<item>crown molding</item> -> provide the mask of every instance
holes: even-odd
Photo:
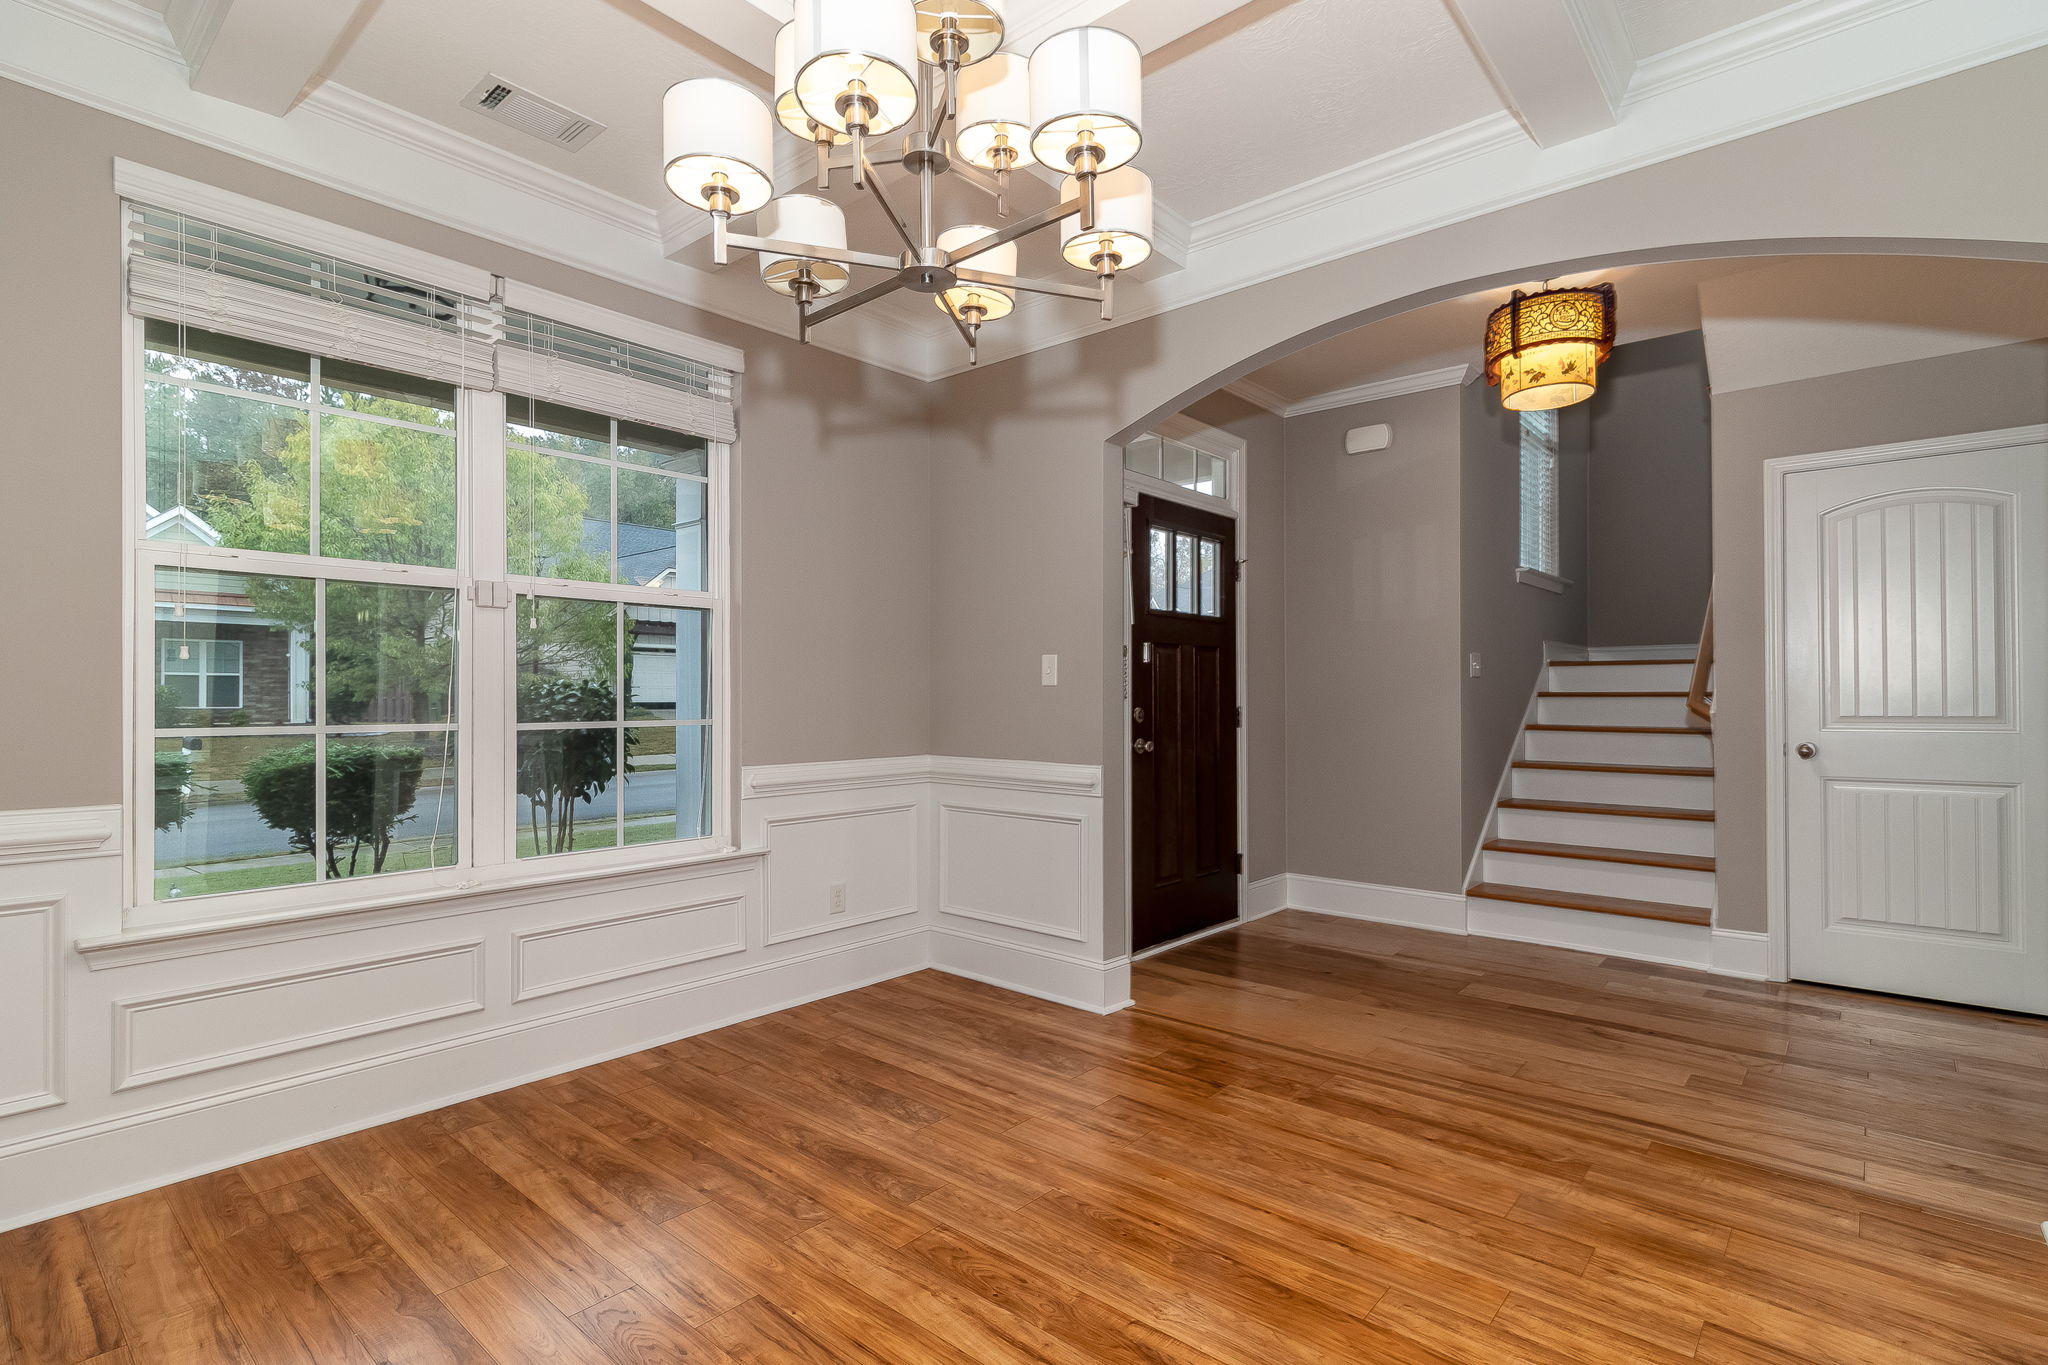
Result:
[[[1227,391],[1254,403],[1283,418],[1292,418],[1437,389],[1464,385],[1476,377],[1477,366],[1467,363],[1345,387],[1300,399],[1290,400],[1272,390],[1248,380],[1240,380],[1226,387]]]
[[[1185,268],[1125,282],[1114,328],[1372,248],[1855,103],[2048,43],[2048,7],[2035,0],[1969,0],[1966,18],[1946,0],[1810,0],[1638,62],[1618,127],[1546,150],[1533,147],[1511,114],[1497,113],[1190,224],[1161,204],[1156,225],[1162,253],[1184,260]],[[0,0],[0,74],[269,167],[785,337],[795,332],[790,313],[743,275],[671,259],[702,236],[703,224],[616,195],[356,92],[324,84],[283,120],[263,118],[192,92],[164,16],[132,0]],[[819,334],[814,346],[914,378],[934,381],[967,369],[948,329],[870,309]],[[1032,307],[984,338],[982,366],[1105,331],[1104,324]]]

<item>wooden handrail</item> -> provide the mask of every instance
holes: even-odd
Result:
[[[1690,723],[1696,723],[1699,728],[1711,731],[1713,712],[1708,700],[1708,683],[1714,660],[1714,622],[1712,594],[1711,590],[1686,700]]]

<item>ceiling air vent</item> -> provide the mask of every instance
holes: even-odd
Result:
[[[605,126],[494,75],[488,75],[477,84],[463,101],[465,106],[529,135],[570,150],[579,150],[605,130]]]

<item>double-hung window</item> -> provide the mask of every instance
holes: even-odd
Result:
[[[732,427],[732,368],[654,345],[670,335],[486,277],[452,289],[153,207],[129,206],[128,296],[134,321],[133,559],[138,628],[137,787],[133,900],[141,920],[278,912],[364,898],[369,877],[394,897],[460,882],[508,881],[548,860],[601,872],[730,848],[726,487]],[[540,311],[548,303],[580,315],[573,325]]]
[[[1559,580],[1558,517],[1558,497],[1559,427],[1557,410],[1537,410],[1520,412],[1520,568],[1555,580]]]

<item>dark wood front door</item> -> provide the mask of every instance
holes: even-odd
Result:
[[[1132,725],[1133,951],[1140,950],[1236,917],[1238,909],[1237,729],[1239,718],[1236,678],[1237,572],[1234,522],[1228,518],[1145,495],[1133,511]]]

